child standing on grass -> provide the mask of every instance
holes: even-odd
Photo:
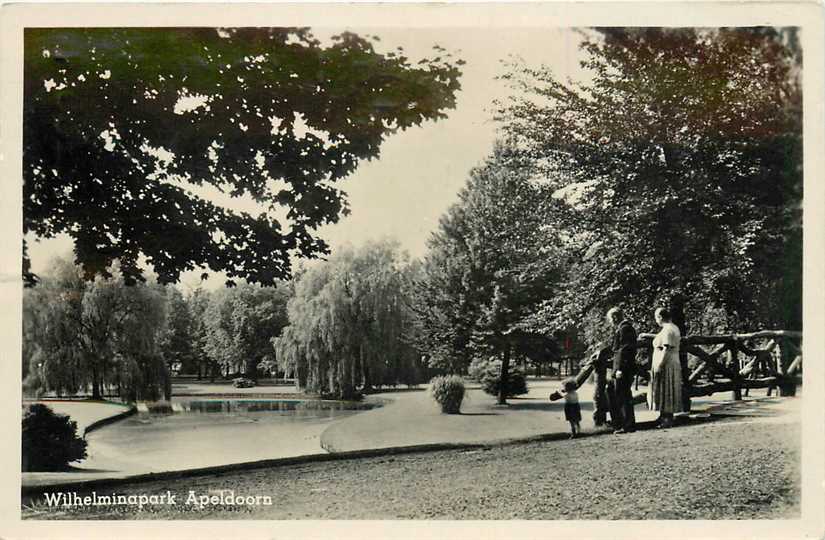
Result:
[[[565,419],[570,423],[571,429],[570,439],[575,438],[580,432],[581,410],[578,398],[576,381],[573,379],[566,379],[563,384],[563,394],[565,401]]]

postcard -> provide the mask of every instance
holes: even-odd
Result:
[[[822,507],[825,486],[822,339],[823,166],[823,11],[816,3],[549,3],[468,4],[15,4],[2,7],[2,337],[4,356],[3,537],[392,537],[812,538],[825,534]]]

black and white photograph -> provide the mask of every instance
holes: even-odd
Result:
[[[823,434],[821,358],[810,342],[823,320],[813,260],[824,238],[810,201],[822,201],[821,170],[811,179],[809,160],[822,151],[805,121],[822,121],[821,97],[810,107],[808,71],[823,72],[821,44],[822,6],[811,17],[712,19],[604,24],[604,17],[527,21],[513,3],[503,21],[465,16],[458,25],[425,24],[453,7],[412,6],[406,26],[403,7],[386,7],[385,20],[299,17],[226,18],[91,22],[76,14],[40,25],[17,21],[19,55],[4,57],[6,99],[15,94],[20,140],[2,140],[21,159],[4,167],[4,192],[17,196],[3,220],[10,238],[3,268],[4,306],[20,340],[4,345],[9,443],[20,453],[3,460],[8,481],[19,487],[18,526],[81,521],[94,533],[97,521],[315,521],[384,520],[396,522],[513,522],[637,522],[637,539],[647,523],[673,522],[670,537],[695,537],[691,522],[788,524],[797,538],[822,528],[822,513],[803,501],[822,497],[822,454],[807,460]]]

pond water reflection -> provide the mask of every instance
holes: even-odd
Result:
[[[200,399],[196,400],[177,400],[170,402],[138,403],[138,417],[150,418],[178,414],[217,414],[235,416],[253,415],[257,413],[277,413],[297,418],[312,418],[325,417],[329,418],[380,407],[383,403],[379,401],[362,402],[321,400],[221,399]]]
[[[137,414],[87,435],[89,457],[81,463],[81,467],[145,472],[191,468],[325,452],[320,446],[320,434],[334,421],[383,405],[383,401],[345,402],[321,400],[259,399],[188,399],[139,404]]]

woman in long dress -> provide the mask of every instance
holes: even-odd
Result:
[[[658,423],[659,427],[667,428],[673,425],[673,415],[682,411],[682,377],[679,359],[679,346],[681,338],[680,332],[677,326],[671,322],[671,314],[667,309],[659,308],[654,313],[655,320],[662,328],[653,341],[653,352],[650,383],[648,395],[648,405],[650,410],[659,411],[660,415]]]

